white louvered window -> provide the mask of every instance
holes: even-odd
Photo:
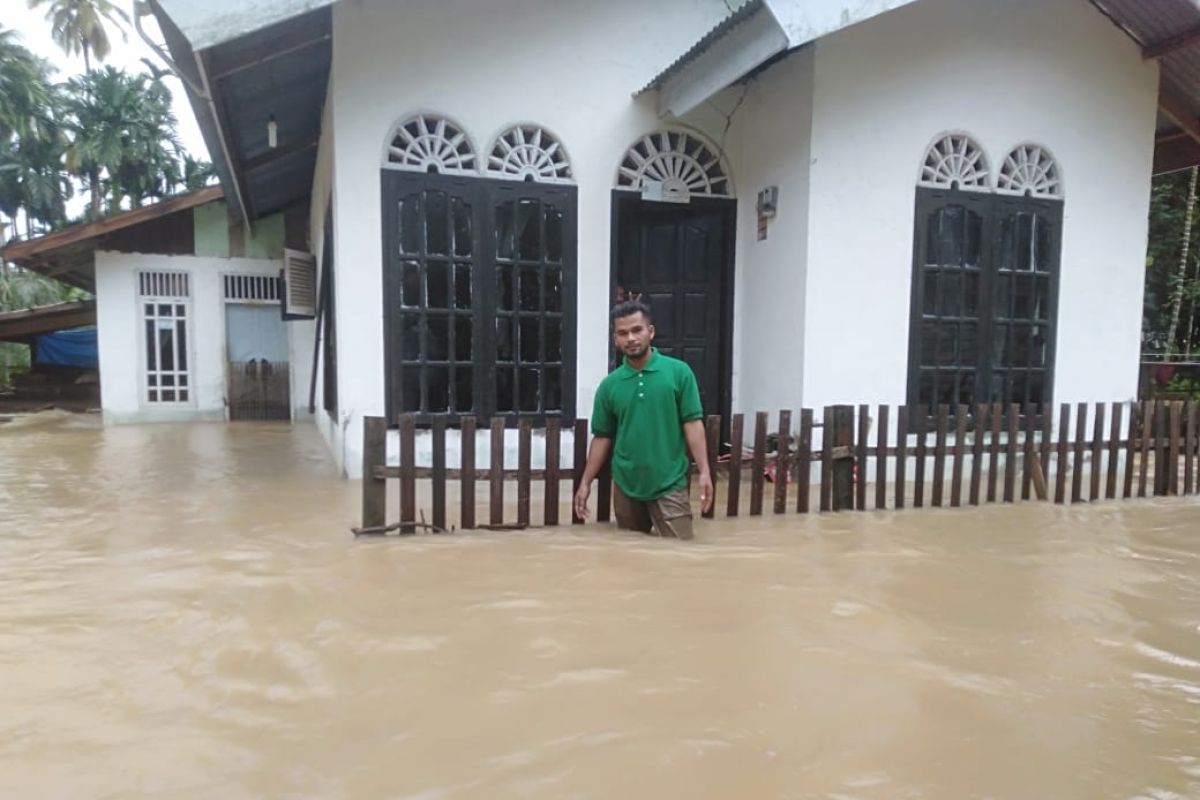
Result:
[[[185,272],[147,271],[139,273],[139,294],[144,297],[181,297],[185,298],[190,296],[190,287],[189,274]]]
[[[252,304],[273,304],[279,302],[281,295],[279,278],[274,276],[243,274],[225,274],[224,279],[224,299],[230,301]]]
[[[188,344],[188,302],[190,295],[189,274],[180,272],[141,272],[139,276],[139,297],[143,318],[143,343],[145,358],[145,400],[152,404],[185,404],[190,402],[191,393]]]

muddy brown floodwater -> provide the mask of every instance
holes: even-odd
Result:
[[[1194,501],[1133,501],[1069,508],[1047,505],[702,522],[691,544],[625,535],[599,525],[545,531],[353,540],[359,485],[338,480],[314,429],[252,424],[100,427],[94,417],[42,413],[0,425],[0,798],[8,798],[727,798],[1021,798],[1200,798],[1200,506]]]

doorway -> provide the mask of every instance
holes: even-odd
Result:
[[[736,202],[733,198],[693,197],[688,203],[650,202],[631,192],[616,190],[613,194],[613,235],[610,304],[638,296],[651,307],[656,331],[655,345],[660,352],[687,362],[695,373],[705,414],[718,414],[727,419],[731,407],[732,315]],[[616,352],[610,351],[611,367],[616,367]]]
[[[225,275],[225,309],[227,365],[226,394],[230,420],[290,420],[291,416],[288,340],[280,309],[278,278],[258,275]]]

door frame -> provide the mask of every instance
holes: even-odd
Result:
[[[724,245],[723,264],[719,284],[721,295],[719,318],[720,364],[719,409],[705,409],[705,415],[719,414],[722,420],[722,437],[726,436],[732,405],[733,319],[734,305],[737,205],[737,198],[693,196],[686,206],[718,211],[721,215],[724,231]],[[610,216],[610,276],[605,318],[615,296],[617,281],[621,210],[632,205],[654,202],[643,200],[639,193],[624,189],[613,189]],[[611,365],[612,346],[611,335],[606,334],[607,363]]]
[[[234,419],[233,413],[232,380],[232,367],[234,363],[230,358],[229,318],[228,311],[231,306],[254,307],[270,309],[274,307],[273,317],[279,318],[282,300],[269,301],[249,299],[231,299],[224,297],[226,276],[238,276],[272,278],[276,276],[262,274],[239,272],[222,272],[220,277],[222,289],[221,312],[221,341],[224,385],[223,390],[226,422],[243,421]],[[285,406],[289,412],[286,418],[267,418],[259,421],[294,421],[293,378],[290,335],[286,324],[281,321],[283,327],[284,343],[288,352],[284,361],[275,363],[284,363],[287,369],[286,394]]]

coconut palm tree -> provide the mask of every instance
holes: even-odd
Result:
[[[66,123],[73,140],[67,152],[67,169],[86,181],[90,197],[90,216],[96,219],[102,212],[103,190],[101,180],[106,169],[113,168],[120,162],[124,123],[121,113],[130,103],[123,75],[110,68],[71,78],[66,87],[65,109]]]
[[[73,194],[73,186],[63,164],[65,141],[60,130],[46,129],[38,135],[27,136],[17,139],[6,148],[0,149],[0,211],[15,220],[19,212],[24,212],[27,236],[33,236],[36,231],[50,229],[62,223],[66,217],[65,203]]]
[[[145,75],[130,76],[131,92],[136,101],[135,105],[127,110],[127,125],[122,157],[113,175],[133,207],[139,207],[145,199],[157,199],[167,195],[182,181],[181,164],[183,149],[177,134],[177,121],[171,108],[171,93],[161,81]]]
[[[184,153],[179,185],[186,191],[194,191],[209,185],[216,175],[213,165],[207,160],[195,158],[189,154]]]
[[[16,219],[23,211],[27,235],[32,235],[34,228],[52,226],[61,222],[65,214],[65,201],[70,197],[72,186],[65,172],[63,158],[66,142],[59,119],[61,107],[59,94],[52,82],[54,69],[47,61],[34,56],[20,44],[11,31],[0,31],[0,212],[11,218],[13,234],[18,230]]]
[[[7,141],[14,135],[28,134],[50,105],[53,88],[50,80],[53,70],[46,61],[35,56],[21,44],[19,35],[14,31],[0,27],[0,141]]]
[[[91,54],[102,62],[112,49],[105,23],[111,24],[124,35],[122,23],[129,24],[129,15],[109,0],[27,0],[30,9],[47,6],[46,20],[50,23],[52,35],[56,43],[69,55],[82,54],[85,62],[85,70],[91,72]]]
[[[73,137],[67,153],[67,164],[70,171],[86,180],[90,193],[92,217],[99,216],[106,194],[111,208],[119,207],[122,197],[129,197],[132,205],[138,206],[147,198],[164,196],[180,179],[179,158],[182,150],[176,131],[176,120],[171,109],[169,91],[161,83],[141,74],[131,74],[107,67],[71,79],[67,85],[65,104],[66,124]]]

